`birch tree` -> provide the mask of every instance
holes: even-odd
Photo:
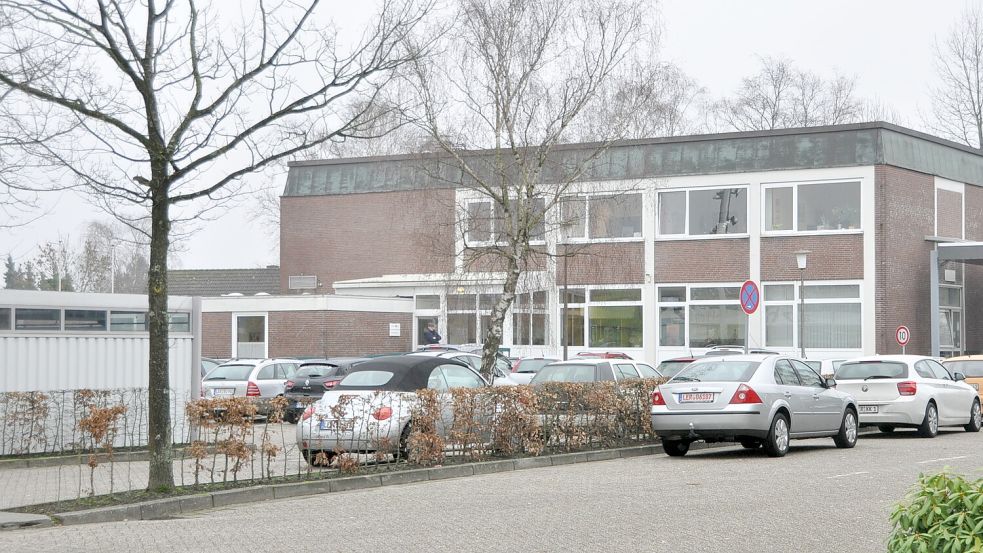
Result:
[[[936,86],[931,87],[932,117],[925,123],[931,130],[944,137],[978,149],[983,148],[983,11],[977,5],[967,8],[945,37],[935,44]]]

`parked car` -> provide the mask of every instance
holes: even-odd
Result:
[[[203,378],[213,369],[221,364],[226,361],[202,357],[201,360],[200,373],[201,371],[201,378]]]
[[[479,373],[461,360],[429,355],[401,355],[370,359],[352,367],[348,375],[332,389],[325,392],[322,398],[304,411],[296,430],[296,440],[304,458],[311,464],[316,464],[319,458],[329,460],[334,457],[336,451],[374,453],[383,444],[390,444],[399,452],[405,452],[411,424],[411,411],[416,402],[416,390],[432,389],[444,392],[454,387],[478,388],[489,385]],[[448,427],[439,416],[437,431],[442,434]]]
[[[956,373],[962,373],[965,377],[965,382],[977,390],[979,397],[983,400],[983,376],[983,355],[969,355],[949,358],[942,362],[945,367],[954,375]]]
[[[825,378],[833,378],[837,369],[846,359],[825,359],[823,360],[802,360],[808,365]]]
[[[208,373],[202,382],[202,397],[209,398],[238,397],[254,398],[258,404],[260,414],[266,414],[269,408],[265,401],[284,393],[284,384],[296,371],[299,362],[293,359],[272,359],[256,360],[236,359],[218,366]]]
[[[656,368],[659,372],[659,373],[668,378],[671,378],[687,366],[698,359],[704,358],[701,356],[690,356],[688,357],[680,357],[666,360],[658,364]]]
[[[898,427],[916,427],[920,435],[929,438],[935,437],[940,426],[962,426],[969,432],[979,432],[983,424],[981,420],[980,398],[976,390],[966,382],[963,373],[952,374],[934,358],[910,355],[891,355],[859,358],[842,363],[835,374],[841,390],[851,393],[857,398],[860,424],[864,426],[876,425],[882,432],[892,432]]]
[[[661,376],[654,368],[647,364],[631,360],[615,359],[573,359],[565,361],[558,361],[542,367],[531,380],[530,385],[541,385],[548,382],[564,382],[579,383],[622,380],[655,377]],[[640,369],[643,364],[646,369]]]
[[[349,357],[345,358],[332,358],[316,360],[306,360],[300,363],[296,373],[284,383],[284,394],[289,402],[284,415],[284,420],[289,423],[296,423],[302,413],[313,399],[320,398],[326,390],[331,389],[347,375],[352,366],[367,359],[358,357]]]
[[[511,369],[512,373],[511,377],[520,384],[528,384],[539,370],[546,365],[558,361],[556,358],[534,357],[524,357],[516,360],[513,364]]]
[[[465,352],[456,350],[444,351],[437,351],[415,352],[409,355],[422,356],[433,356],[451,359],[455,359],[465,363],[476,371],[480,373],[482,356],[478,354]],[[511,371],[511,365],[507,358],[498,353],[496,361],[494,372],[493,384],[497,386],[504,385],[517,385],[521,383],[513,377]]]
[[[589,358],[612,359],[633,359],[625,353],[619,352],[594,352],[586,351],[577,353],[576,357],[581,358]]]
[[[651,418],[654,432],[661,438],[664,450],[670,456],[684,456],[693,441],[720,442],[738,442],[748,450],[763,447],[768,456],[781,457],[788,452],[791,439],[831,437],[838,448],[853,448],[857,441],[858,418],[856,402],[851,395],[837,389],[835,381],[823,379],[807,365],[799,360],[782,356],[756,354],[697,359],[652,393]]]

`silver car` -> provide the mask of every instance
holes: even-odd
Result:
[[[261,415],[269,409],[265,400],[284,394],[284,383],[296,372],[299,362],[293,359],[274,359],[254,360],[232,360],[216,367],[210,371],[202,381],[201,394],[203,398],[217,398],[240,397],[254,398],[258,402]]]
[[[661,438],[665,452],[672,456],[685,456],[692,441],[721,442],[738,442],[747,449],[763,447],[767,454],[774,457],[784,456],[788,452],[790,439],[833,437],[837,448],[852,448],[857,442],[858,412],[855,400],[851,395],[836,390],[834,380],[824,380],[806,364],[797,359],[773,355],[738,355],[698,359],[652,393],[651,418],[654,432]]]

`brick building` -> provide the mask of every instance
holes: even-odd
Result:
[[[565,331],[570,350],[615,349],[654,360],[703,351],[712,344],[744,344],[746,332],[750,345],[793,353],[803,346],[811,359],[898,351],[893,332],[901,323],[913,330],[908,352],[950,354],[983,350],[983,268],[962,261],[973,253],[958,254],[955,247],[983,240],[983,158],[978,151],[885,122],[850,125],[617,142],[602,155],[565,201],[584,219],[545,230],[541,247],[555,253],[575,244],[578,254],[560,261],[549,256],[523,278],[520,295],[505,328],[505,345],[517,353],[558,352]],[[392,156],[371,158],[299,162],[291,165],[281,205],[281,293],[312,290],[343,295],[414,298],[406,323],[412,325],[414,346],[426,321],[436,320],[447,342],[478,342],[504,277],[493,266],[465,264],[462,243],[494,245],[494,227],[470,225],[468,217],[491,210],[488,200],[433,176],[434,156]],[[737,289],[747,279],[756,281],[764,292],[761,308],[747,319],[739,307]],[[573,144],[558,148],[556,156],[576,156],[590,146]],[[800,273],[793,252],[808,250],[807,267]]]

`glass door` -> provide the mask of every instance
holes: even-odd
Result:
[[[233,356],[237,358],[256,358],[263,359],[267,357],[267,315],[235,315],[235,337],[233,343]]]

